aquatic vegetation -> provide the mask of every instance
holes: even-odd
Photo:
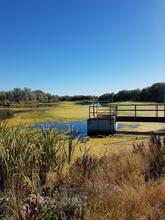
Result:
[[[44,122],[66,122],[82,120],[86,120],[88,117],[88,109],[86,108],[82,105],[77,105],[76,103],[72,102],[57,102],[55,106],[38,107],[26,108],[14,108],[12,109],[15,114],[14,118],[8,120],[9,125],[14,126],[21,124],[30,125],[35,125]]]

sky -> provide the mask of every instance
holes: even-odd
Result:
[[[53,94],[64,95],[73,95],[84,94],[99,95],[104,93],[115,92],[124,89],[133,89],[146,87],[156,82],[165,82],[165,0],[0,0],[0,90],[9,90],[17,87],[22,88],[26,87],[34,89],[40,89]]]

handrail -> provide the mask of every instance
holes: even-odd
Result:
[[[132,117],[132,112],[134,112],[134,117],[137,117],[137,113],[142,112],[153,112],[155,113],[154,116],[150,116],[153,117],[165,117],[165,103],[157,103],[155,104],[112,104],[100,106],[101,105],[90,105],[89,108],[89,118],[97,118],[102,116],[100,115],[104,115],[104,117],[107,113],[107,117],[112,116],[120,116],[120,112],[126,112],[126,115],[124,116],[130,116],[129,114],[130,112]],[[148,117],[145,115],[140,115],[140,117]],[[161,113],[164,112],[163,116],[158,113]],[[141,107],[148,107],[148,108],[144,109],[146,108],[139,108]],[[127,107],[125,108],[119,108],[121,107]],[[152,107],[154,108],[149,108],[149,107]],[[131,108],[126,108],[129,107]]]

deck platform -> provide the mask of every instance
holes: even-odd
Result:
[[[165,117],[141,117],[125,116],[116,116],[116,121],[119,122],[144,122],[159,123],[165,123]]]
[[[89,106],[89,118],[101,118],[106,119],[110,118],[114,115],[116,117],[116,121],[127,122],[153,122],[164,123],[165,121],[165,103],[161,103],[157,104],[112,104],[100,106],[101,105],[95,105]]]
[[[87,123],[88,127],[88,133],[94,133],[98,134],[105,133],[115,133],[116,131],[116,122],[140,122],[161,123],[165,123],[165,103],[160,103],[158,104],[115,104],[101,105],[97,104],[89,106],[89,118]]]

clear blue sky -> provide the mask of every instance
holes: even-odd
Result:
[[[0,90],[8,90],[17,87],[21,88],[25,87],[29,87],[33,89],[39,89],[56,94],[63,95],[67,94],[71,95],[76,94],[94,94],[98,95],[107,92],[116,92],[122,89],[126,89],[141,88],[150,85],[155,82],[165,81],[165,0],[0,0]]]

